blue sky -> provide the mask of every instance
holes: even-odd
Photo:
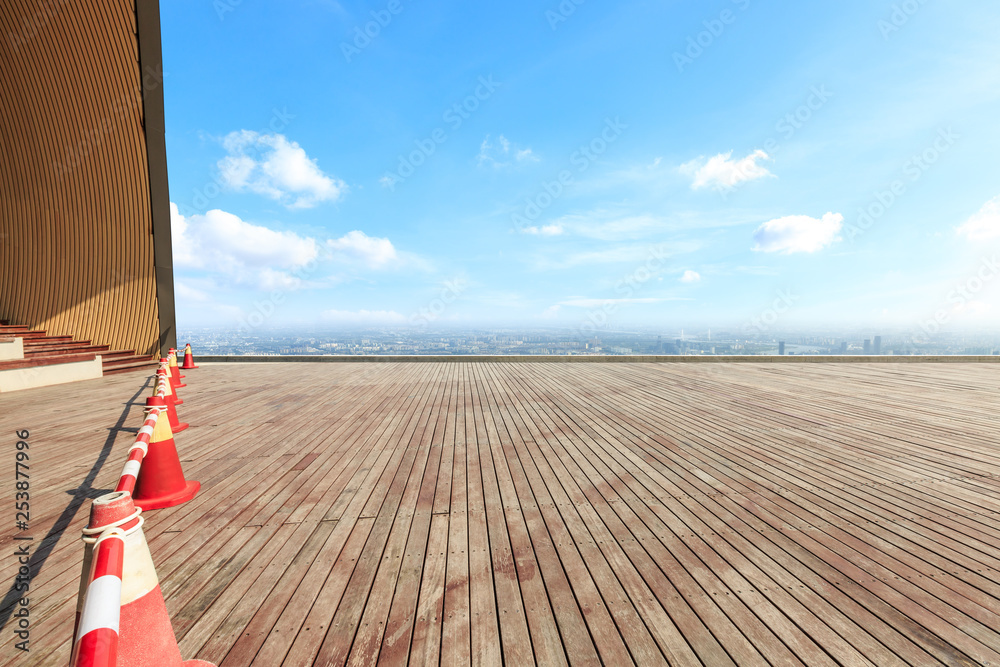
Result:
[[[161,3],[167,139],[179,326],[455,325],[723,327],[834,326],[953,328],[995,324],[1000,318],[1000,268],[1000,181],[996,164],[1000,133],[1000,16],[987,1],[777,3],[723,0],[702,3],[558,1],[493,3],[322,0],[274,2],[179,0]]]

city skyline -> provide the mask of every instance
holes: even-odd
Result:
[[[834,7],[774,7],[743,0],[698,7],[508,3],[502,7],[316,2],[263,6],[224,1],[214,4],[183,2],[163,6],[164,84],[179,326],[233,328],[258,317],[273,326],[604,326],[611,322],[683,327],[802,328],[842,325],[911,329],[931,334],[996,325],[1000,296],[991,279],[999,272],[1000,202],[992,149],[999,139],[994,110],[1000,90],[995,37],[1000,21],[984,2],[956,8],[932,3],[841,3]]]

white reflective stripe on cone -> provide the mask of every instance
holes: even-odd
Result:
[[[78,629],[78,638],[81,638],[93,630],[107,628],[118,632],[122,589],[122,581],[115,575],[105,575],[95,579],[88,587]]]
[[[158,581],[153,562],[142,529],[138,528],[127,534],[125,541],[123,580],[120,603],[123,606],[139,599],[157,587]]]
[[[125,465],[122,472],[121,477],[126,477],[124,476],[131,475],[137,478],[140,468],[141,462],[137,460],[129,460]]]

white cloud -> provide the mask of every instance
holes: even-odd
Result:
[[[682,283],[693,283],[701,281],[701,275],[693,270],[685,270],[683,274],[680,279]]]
[[[751,250],[766,252],[782,252],[786,254],[798,252],[815,252],[840,239],[837,235],[842,227],[843,215],[830,212],[818,219],[803,215],[787,216],[769,221],[759,226],[753,234],[755,245]]]
[[[370,237],[358,230],[354,230],[337,239],[327,241],[327,246],[338,258],[347,258],[359,261],[370,268],[382,268],[398,260],[399,256],[393,244],[386,238]]]
[[[481,145],[477,160],[479,165],[490,164],[495,167],[508,166],[512,164],[511,160],[518,163],[525,162],[536,162],[540,161],[534,154],[531,148],[517,148],[501,133],[495,142],[491,141],[490,135],[486,135]]]
[[[170,203],[174,262],[178,268],[197,269],[225,277],[233,283],[253,286],[265,290],[302,288],[305,284],[304,275],[314,262],[333,262],[340,268],[382,269],[393,268],[403,264],[420,266],[419,258],[409,256],[404,259],[389,239],[368,236],[357,229],[339,238],[324,241],[302,236],[290,231],[279,231],[244,221],[236,215],[217,209],[188,217],[182,216],[176,204]]]
[[[766,168],[758,164],[758,160],[769,160],[770,158],[766,152],[758,149],[741,159],[736,160],[732,159],[732,151],[712,157],[707,160],[701,157],[681,165],[680,171],[685,174],[693,176],[691,188],[696,190],[708,187],[719,190],[729,189],[740,183],[755,180],[774,175]]]
[[[971,240],[986,240],[1000,236],[1000,195],[983,205],[981,209],[957,229],[958,233],[966,236]]]
[[[175,203],[170,204],[174,264],[178,267],[200,269],[227,275],[237,282],[255,284],[262,289],[271,289],[276,286],[295,287],[302,282],[290,274],[318,258],[320,246],[314,239],[300,236],[290,231],[278,231],[243,221],[238,216],[217,209],[189,217],[181,216]]]
[[[304,149],[296,142],[290,141],[282,134],[263,134],[246,130],[231,133],[224,138],[223,145],[229,154],[217,163],[224,183],[238,191],[249,190],[269,197],[292,209],[312,207],[321,202],[338,200],[347,190],[346,183],[323,173],[314,159],[309,158]]]
[[[387,311],[383,310],[371,311],[362,309],[358,311],[330,310],[322,312],[322,317],[334,324],[369,325],[404,324],[408,323],[408,319],[403,315],[395,311]]]
[[[552,224],[539,227],[531,226],[522,228],[522,233],[533,235],[552,236],[561,235],[564,231],[563,227],[558,224]]]

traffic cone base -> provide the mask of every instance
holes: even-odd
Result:
[[[151,510],[167,508],[184,503],[194,498],[200,490],[200,482],[196,481],[186,481],[185,487],[175,492],[152,497],[136,497],[135,501],[137,505],[141,507],[145,510]]]

